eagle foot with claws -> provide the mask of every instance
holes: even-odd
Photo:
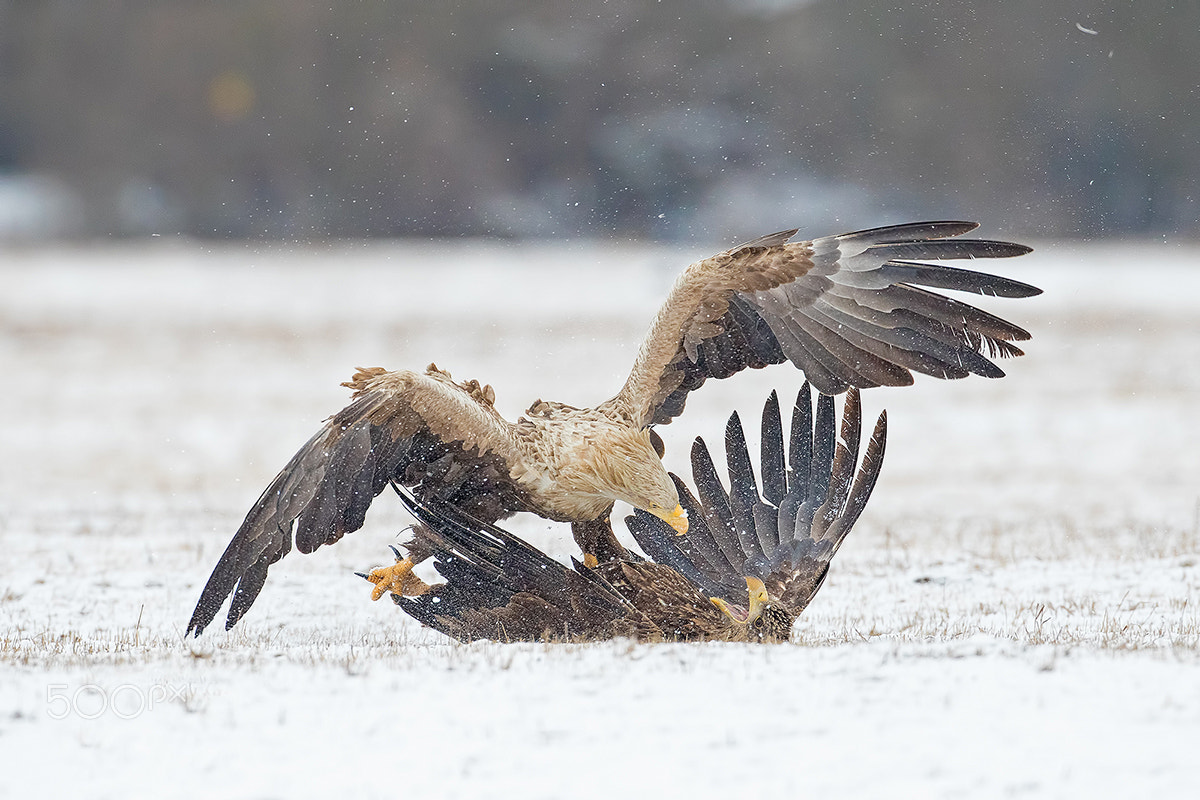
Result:
[[[412,572],[415,565],[411,558],[402,558],[396,551],[397,561],[393,565],[374,569],[363,577],[375,585],[370,598],[375,602],[386,593],[390,593],[405,596],[418,596],[430,591],[431,587]]]

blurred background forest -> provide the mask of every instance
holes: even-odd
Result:
[[[1200,3],[1009,0],[1005,2],[882,2],[878,0],[616,0],[499,2],[126,0],[0,0],[0,237],[144,236],[149,234],[280,239],[418,235],[694,239],[743,238],[794,224],[817,233],[936,215],[985,219],[988,235],[1195,237],[1200,231]]]

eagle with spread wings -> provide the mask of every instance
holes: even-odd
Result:
[[[460,641],[593,641],[623,636],[645,641],[704,640],[775,642],[788,641],[794,622],[824,583],[831,561],[868,502],[882,466],[886,442],[886,414],[881,414],[860,461],[861,407],[857,390],[849,390],[838,437],[833,397],[820,395],[814,412],[807,382],[793,405],[789,435],[785,443],[777,395],[773,391],[763,407],[758,485],[738,413],[728,419],[725,442],[729,489],[722,484],[707,446],[697,437],[690,456],[697,498],[677,476],[671,474],[692,524],[682,537],[657,517],[639,510],[625,522],[649,560],[633,555],[588,567],[576,560],[568,567],[499,527],[476,521],[459,509],[436,502],[420,502],[402,486],[395,489],[418,522],[419,547],[432,553],[436,569],[446,581],[415,597],[392,594],[393,601],[420,622]]]
[[[677,279],[644,339],[627,381],[615,396],[590,409],[537,400],[515,423],[504,420],[494,408],[494,391],[476,381],[456,382],[432,364],[425,372],[360,369],[346,385],[354,391],[350,404],[336,414],[297,452],[256,501],[214,568],[186,630],[198,636],[231,597],[225,628],[240,620],[263,588],[269,568],[293,548],[306,554],[362,527],[370,503],[391,481],[410,488],[418,502],[449,504],[488,525],[523,510],[570,524],[587,566],[626,557],[608,522],[615,500],[624,501],[682,533],[688,531],[689,515],[661,460],[662,442],[652,429],[681,414],[688,394],[708,380],[787,361],[799,368],[819,392],[833,395],[855,387],[910,385],[913,371],[941,378],[1002,377],[1003,371],[990,359],[1023,354],[1013,343],[1030,338],[1026,330],[931,288],[1007,297],[1039,295],[1038,288],[1002,277],[925,261],[1011,257],[1031,252],[1020,244],[959,237],[977,228],[974,222],[909,223],[792,243],[793,230],[768,235],[689,265]],[[411,570],[430,554],[417,547],[398,563],[374,572],[376,599],[388,591],[413,596],[429,589]]]

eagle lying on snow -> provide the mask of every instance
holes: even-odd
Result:
[[[445,582],[414,598],[392,593],[393,601],[420,622],[460,641],[592,641],[624,636],[646,641],[685,640],[787,642],[794,622],[823,584],[830,562],[867,503],[882,465],[886,439],[886,414],[881,414],[855,477],[861,437],[861,413],[857,389],[847,394],[838,442],[833,398],[820,395],[815,416],[807,382],[795,400],[786,450],[777,395],[772,392],[763,409],[760,448],[761,494],[737,412],[728,419],[725,442],[730,489],[725,491],[703,439],[695,439],[690,457],[698,500],[678,477],[671,474],[691,523],[685,536],[677,536],[664,521],[639,509],[625,522],[650,561],[630,555],[588,567],[574,560],[572,570],[499,527],[475,521],[458,509],[438,501],[420,502],[407,490],[392,484],[418,522],[417,547],[431,553]]]
[[[232,593],[225,627],[233,627],[264,586],[268,568],[295,546],[307,553],[361,527],[370,502],[392,481],[411,488],[417,501],[453,506],[488,525],[521,510],[569,523],[588,566],[627,555],[611,531],[608,515],[617,499],[660,518],[681,534],[688,529],[688,516],[661,461],[661,441],[651,429],[682,413],[687,394],[711,379],[790,360],[820,393],[837,394],[848,388],[911,384],[913,371],[945,378],[1004,375],[989,358],[1022,355],[1012,342],[1028,339],[1027,331],[978,309],[919,286],[1019,298],[1041,293],[1036,287],[988,274],[913,261],[1012,257],[1031,250],[1013,243],[955,238],[978,227],[970,222],[928,222],[881,228],[793,243],[794,230],[769,235],[692,264],[678,278],[652,324],[623,388],[612,398],[589,410],[538,400],[513,424],[496,413],[492,388],[473,381],[458,383],[432,365],[425,373],[360,369],[348,384],[354,399],[296,453],[250,510],[208,580],[186,630],[199,635]],[[388,591],[412,595],[428,589],[410,571],[429,552],[410,547],[407,559],[377,572],[376,598]]]

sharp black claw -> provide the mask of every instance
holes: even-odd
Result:
[[[393,545],[389,545],[389,546],[393,553],[397,561],[401,561],[404,558],[401,553],[397,547]]]
[[[370,576],[367,574],[359,572],[358,572],[353,573],[359,577],[360,577],[369,581],[370,581]]]

